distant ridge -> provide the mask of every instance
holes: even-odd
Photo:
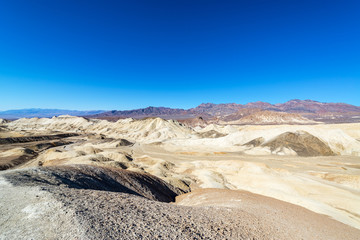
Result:
[[[66,115],[81,116],[99,114],[106,111],[100,110],[81,111],[75,110],[53,109],[52,109],[51,109],[29,108],[31,109],[18,109],[14,110],[0,111],[0,118],[9,119],[16,119],[26,117],[26,118],[41,117],[50,117],[62,115]]]
[[[324,103],[312,100],[304,100],[294,99],[284,103],[272,104],[265,102],[253,102],[245,104],[229,103],[225,104],[203,103],[194,108],[188,109],[177,109],[162,107],[151,107],[139,109],[123,111],[110,111],[97,114],[88,117],[108,119],[109,120],[113,120],[130,117],[134,118],[159,117],[166,119],[178,119],[176,120],[188,119],[200,117],[209,120],[235,121],[240,119],[249,113],[253,113],[260,110],[289,113],[296,113],[304,117],[321,122],[353,122],[358,120],[357,117],[360,113],[360,107],[344,103]]]
[[[189,112],[188,110],[172,108],[162,107],[156,107],[150,106],[150,107],[139,109],[120,111],[115,110],[101,113],[94,116],[109,117],[119,116],[124,118],[129,117],[134,118],[155,117],[161,117],[166,119],[170,116],[178,118],[182,118],[183,115],[185,119],[189,116]]]
[[[219,120],[224,121],[235,121],[240,119],[249,113],[253,113],[260,110],[289,113],[295,113],[312,120],[323,122],[352,122],[360,121],[360,107],[344,103],[325,103],[312,100],[304,100],[294,99],[284,103],[272,104],[265,102],[258,101],[245,104],[229,103],[218,104],[210,103],[203,103],[194,108],[188,109],[183,109],[163,107],[150,107],[138,109],[121,111],[117,110],[107,111],[98,110],[92,111],[62,110],[58,109],[24,109],[4,111],[0,112],[0,118],[9,119],[15,119],[25,117],[50,117],[62,115],[84,116],[91,118],[97,118],[111,120],[116,120],[122,118],[135,118],[140,119],[150,117],[158,117],[166,119],[173,119],[180,120],[201,117],[206,120],[210,120],[215,121]]]

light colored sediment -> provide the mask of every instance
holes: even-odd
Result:
[[[14,186],[0,175],[0,239],[72,239],[76,236],[83,239],[85,235],[80,223],[74,216],[74,211],[65,208],[63,203],[59,202],[51,193],[41,190],[40,186]]]
[[[152,118],[143,120],[125,119],[118,120],[117,122],[109,122],[105,120],[89,119],[79,117],[61,116],[50,119],[44,118],[21,119],[4,124],[9,131],[32,131],[37,134],[40,132],[52,132],[56,131],[67,132],[99,134],[112,138],[124,138],[136,142],[148,143],[161,142],[170,142],[170,146],[181,148],[202,148],[206,151],[210,148],[215,148],[219,151],[243,151],[249,154],[287,154],[287,151],[278,151],[274,153],[266,147],[257,147],[254,152],[252,148],[243,148],[242,145],[256,138],[263,137],[265,141],[269,141],[286,132],[306,132],[324,142],[335,154],[360,156],[360,123],[348,124],[291,125],[259,126],[221,126],[212,124],[202,129],[197,128],[193,129],[182,125],[175,121],[171,120],[165,120],[158,118]],[[215,138],[208,138],[205,133],[212,130],[222,134],[226,134],[227,136]],[[202,138],[201,134],[205,134]]]
[[[138,157],[143,158],[145,153],[148,161],[160,159],[172,162],[175,166],[167,172],[167,178],[170,174],[175,177],[180,176],[187,179],[192,179],[190,188],[223,188],[244,190],[275,198],[305,207],[313,211],[330,216],[337,220],[355,227],[360,228],[360,203],[359,182],[360,170],[358,157],[351,156],[305,157],[283,156],[248,156],[240,153],[222,152],[178,152],[174,154],[166,151],[156,146],[142,146],[135,150],[134,158],[136,163]],[[152,173],[156,175],[154,170]]]
[[[88,164],[104,166],[111,166],[141,172],[146,172],[154,175],[186,191],[197,188],[218,188],[241,189],[272,197],[308,208],[313,211],[330,216],[337,220],[355,227],[360,227],[360,209],[358,204],[360,200],[359,187],[360,166],[358,157],[348,156],[315,157],[277,156],[248,156],[240,153],[222,152],[172,152],[164,151],[161,145],[151,145],[135,144],[134,146],[116,147],[116,143],[110,142],[104,143],[96,140],[85,144],[73,145],[46,150],[34,161],[23,166],[36,166],[40,163],[44,166],[50,166],[74,164]]]
[[[204,131],[215,130],[218,132],[227,134],[227,136],[211,139],[207,138],[197,139],[193,138],[189,139],[173,139],[165,142],[163,146],[170,151],[209,151],[229,151],[236,152],[241,151],[247,154],[254,155],[268,155],[272,154],[283,155],[293,155],[293,151],[287,151],[287,149],[278,151],[273,151],[268,147],[266,147],[266,143],[275,139],[285,133],[294,133],[305,132],[317,138],[329,147],[336,155],[347,155],[360,156],[360,128],[360,124],[354,124],[310,125],[287,125],[265,126],[241,126],[237,127],[233,126],[223,126],[211,125],[199,131],[203,132]],[[257,138],[264,138],[264,146],[251,147],[243,145]]]
[[[255,126],[224,126],[211,124],[204,128],[190,128],[173,121],[158,119],[135,120],[127,119],[112,123],[102,120],[91,120],[67,116],[50,119],[22,119],[5,124],[8,132],[15,137],[17,132],[22,136],[40,135],[67,132],[75,132],[81,135],[70,139],[73,143],[39,151],[35,159],[18,166],[18,168],[80,164],[115,167],[154,175],[185,191],[206,188],[244,190],[285,201],[324,215],[360,230],[360,157],[360,124],[338,124]],[[123,137],[135,144],[123,144]],[[4,152],[0,154],[18,153],[15,147],[13,152]],[[303,157],[299,156],[305,149],[307,154]]]
[[[106,120],[92,119],[86,119],[81,117],[63,116],[55,117],[50,119],[46,118],[33,118],[29,119],[25,118],[19,119],[6,124],[8,129],[16,131],[31,131],[42,132],[56,131],[82,133],[93,133],[106,135],[107,137],[122,138],[130,140],[141,140],[145,142],[161,141],[166,139],[177,138],[185,138],[191,136],[193,132],[190,128],[183,126],[177,122],[172,120],[165,120],[158,118],[150,118],[143,120],[125,119],[121,119],[116,122],[110,122]]]

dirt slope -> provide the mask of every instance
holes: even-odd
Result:
[[[275,138],[262,145],[269,147],[272,151],[286,147],[291,149],[295,151],[299,156],[331,156],[336,154],[331,150],[329,146],[323,142],[318,138],[304,131],[300,131],[296,132],[288,132],[281,134]]]
[[[235,212],[242,211],[253,216],[256,216],[257,220],[263,224],[271,227],[277,229],[290,239],[348,239],[357,238],[356,234],[360,233],[359,230],[352,229],[348,226],[338,222],[324,215],[318,214],[298,206],[271,198],[245,191],[221,189],[198,189],[196,191],[181,195],[176,198],[176,204],[184,206],[209,207],[221,207]]]
[[[28,186],[35,186],[42,185],[46,187],[59,186],[67,188],[84,189],[118,192],[122,192],[144,197],[153,200],[164,202],[170,202],[174,200],[177,190],[157,177],[147,174],[142,174],[126,170],[86,165],[74,165],[50,167],[31,168],[20,171],[9,171],[4,173],[3,176],[11,183],[15,185]]]
[[[235,208],[231,206],[181,206],[157,201],[169,201],[176,195],[170,186],[153,176],[133,173],[128,171],[79,165],[79,166],[36,168],[3,172],[0,176],[1,203],[0,208],[0,239],[7,239],[186,239],[342,239],[355,239],[359,236],[360,231],[332,220],[326,221],[323,216],[312,213],[308,216],[301,213],[304,209],[270,198],[258,198],[250,194],[251,199],[241,198],[241,203],[249,207],[256,207],[256,211],[245,208]],[[325,225],[310,225],[317,220],[324,221]],[[226,196],[221,192],[215,192],[216,196]],[[307,217],[316,217],[313,221]],[[301,223],[293,226],[292,223]]]

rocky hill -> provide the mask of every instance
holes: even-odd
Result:
[[[220,116],[231,114],[243,108],[244,108],[244,106],[240,104],[233,103],[223,104],[203,103],[196,107],[188,110],[191,112],[200,115]]]
[[[304,100],[294,99],[282,104],[277,104],[273,105],[275,109],[287,112],[299,112],[324,113],[334,112],[338,113],[355,112],[360,112],[360,107],[344,103],[324,103],[316,101],[310,100]]]
[[[182,123],[191,127],[205,127],[209,124],[201,117],[197,117],[195,118],[184,119],[178,120],[178,121]]]
[[[276,112],[293,113],[297,113],[304,117],[313,120],[329,122],[356,122],[359,115],[360,117],[360,107],[343,103],[324,103],[311,100],[302,100],[294,99],[285,103],[273,104],[259,101],[245,104],[245,105],[233,103],[224,104],[204,103],[194,108],[188,109],[176,109],[161,107],[151,107],[140,109],[124,111],[110,111],[89,116],[93,118],[99,118],[111,120],[115,120],[121,118],[131,117],[133,118],[158,117],[166,119],[188,119],[200,117],[211,122],[215,122],[220,119],[225,122],[238,120],[245,116],[260,110],[264,110]],[[247,122],[247,124],[251,124],[251,122]]]
[[[141,120],[129,119],[121,119],[116,122],[110,122],[105,120],[95,119],[89,119],[81,117],[64,116],[54,117],[50,119],[46,118],[33,118],[29,119],[25,118],[20,119],[7,123],[7,129],[14,131],[20,131],[21,129],[27,131],[48,134],[57,131],[86,134],[102,134],[107,137],[122,138],[128,139],[132,141],[147,142],[160,141],[172,138],[183,138],[193,133],[193,130],[173,120],[166,120],[159,118],[149,118]]]
[[[226,119],[239,119],[225,122],[225,123],[230,124],[312,124],[316,123],[315,121],[308,119],[304,117],[299,114],[282,112],[255,110],[257,109],[247,109],[246,114],[245,111],[241,111],[236,114],[228,116]]]

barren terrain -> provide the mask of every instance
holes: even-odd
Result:
[[[1,123],[0,165],[2,169],[15,169],[2,171],[2,198],[7,216],[2,218],[1,230],[7,229],[2,236],[10,239],[21,234],[8,220],[13,212],[19,212],[14,222],[22,220],[27,233],[32,229],[26,226],[27,217],[16,208],[29,209],[28,204],[21,201],[17,191],[21,191],[31,199],[30,203],[37,205],[37,195],[43,197],[39,204],[48,203],[50,208],[41,207],[39,212],[50,218],[49,212],[55,206],[62,211],[57,213],[64,223],[58,227],[53,219],[48,231],[56,227],[62,228],[65,237],[67,227],[79,238],[97,238],[106,235],[131,239],[135,236],[158,237],[163,233],[163,238],[188,238],[245,239],[251,237],[258,239],[339,239],[347,233],[346,239],[354,239],[359,236],[360,220],[360,124],[267,125],[243,126],[207,124],[203,121],[194,128],[176,121],[150,118],[144,120],[122,119],[116,122],[67,116],[48,118],[22,119]],[[113,185],[114,171],[135,172],[162,179],[175,195],[179,195],[175,204],[161,203],[147,195],[126,191],[119,185]],[[160,186],[158,182],[128,178],[129,186],[142,186],[146,183],[151,185],[150,192]],[[137,216],[133,223],[127,217],[121,223],[114,219],[124,213]],[[107,167],[98,180],[94,190],[94,173],[101,172],[102,167]],[[47,177],[60,175],[63,183],[57,183]],[[94,229],[82,227],[77,230],[71,228],[85,222]],[[150,217],[159,219],[157,224],[147,221]],[[42,180],[36,180],[41,171],[45,171]],[[124,212],[113,212],[113,208],[123,208]],[[14,201],[18,203],[10,208],[5,206]],[[34,233],[35,238],[42,238],[40,233]],[[32,176],[30,180],[24,181],[24,176]],[[66,225],[67,221],[73,222],[73,226]],[[169,230],[171,224],[178,227]],[[103,177],[109,173],[112,178]],[[114,188],[108,189],[109,182]]]

